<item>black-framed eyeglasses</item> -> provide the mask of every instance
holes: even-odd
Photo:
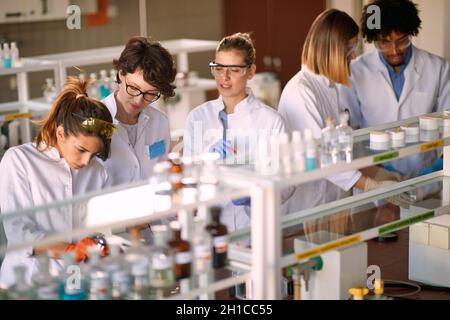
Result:
[[[156,93],[152,92],[143,92],[139,89],[133,86],[128,84],[125,79],[126,92],[131,96],[136,97],[140,95],[142,95],[144,100],[150,103],[157,101],[161,96],[161,93],[159,92]]]
[[[228,72],[231,77],[238,77],[243,76],[246,74],[247,70],[250,66],[251,65],[227,65],[219,64],[214,61],[213,61],[209,63],[209,67],[211,68],[211,72],[213,76],[222,76],[226,74]]]
[[[74,113],[71,114],[83,120],[80,125],[85,129],[90,132],[104,137],[108,139],[111,139],[114,134],[116,130],[116,126],[113,124],[109,122],[99,119],[91,117],[87,117]]]

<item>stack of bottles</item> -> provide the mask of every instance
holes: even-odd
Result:
[[[199,200],[203,201],[213,198],[217,193],[219,181],[218,170],[216,165],[219,155],[214,153],[208,153],[201,156],[201,165],[194,164],[193,159],[189,157],[182,157],[177,153],[168,153],[169,161],[160,162],[155,165],[150,182],[155,191],[154,204],[155,211],[162,211],[170,209],[173,203],[178,203],[187,204],[194,203]]]
[[[287,175],[314,170],[319,167],[324,168],[334,164],[345,162],[350,163],[352,160],[353,142],[352,129],[348,124],[348,113],[342,113],[340,116],[340,124],[336,127],[333,119],[329,117],[326,121],[326,127],[322,130],[320,140],[314,139],[311,129],[305,129],[303,133],[303,138],[301,131],[293,131],[291,140],[290,141],[288,133],[282,133],[279,140],[279,161],[278,172]]]
[[[86,263],[76,264],[74,252],[66,252],[64,256],[64,266],[59,274],[55,274],[54,269],[50,267],[51,258],[44,254],[37,256],[39,271],[32,276],[31,283],[26,282],[26,266],[16,266],[15,271],[15,283],[6,290],[0,290],[3,299],[88,300],[100,300],[123,299],[131,300],[154,299],[161,299],[177,293],[183,293],[194,287],[202,287],[201,279],[215,269],[223,268],[227,263],[228,242],[227,227],[220,222],[221,208],[217,207],[210,208],[211,218],[208,224],[203,220],[195,220],[195,232],[191,242],[181,238],[181,227],[179,221],[171,221],[170,227],[164,224],[151,226],[155,242],[150,247],[142,242],[139,229],[131,228],[130,233],[133,240],[132,245],[124,250],[119,243],[109,243],[110,255],[105,257],[101,258],[101,249],[97,246],[88,247],[88,258]]]
[[[90,73],[89,78],[90,79],[86,79],[86,75],[82,72],[78,77],[82,80],[89,80],[89,84],[87,92],[89,97],[94,98],[100,100],[104,99],[112,93],[116,91],[118,87],[116,80],[117,76],[117,71],[114,69],[110,69],[108,77],[108,72],[105,70],[100,70],[98,75],[95,73]]]
[[[0,68],[4,68],[8,69],[14,67],[19,67],[21,64],[18,46],[17,46],[16,42],[6,43],[6,42],[1,46],[0,47]]]

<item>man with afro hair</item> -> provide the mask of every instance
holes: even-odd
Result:
[[[417,5],[409,0],[375,0],[364,7],[361,22],[362,35],[367,42],[375,44],[376,50],[366,53],[351,63],[351,87],[340,87],[340,107],[350,110],[352,127],[371,127],[429,113],[450,109],[450,98],[449,63],[444,59],[412,45],[412,38],[418,35],[421,25]],[[394,161],[384,166],[388,169],[397,172],[404,176],[413,177],[429,172],[428,168],[438,169],[442,168],[442,160],[438,158],[435,150],[427,153]]]

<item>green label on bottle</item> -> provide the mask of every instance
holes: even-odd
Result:
[[[392,151],[394,152],[390,152],[375,156],[373,159],[374,164],[388,160],[392,160],[399,157],[399,152],[397,151]]]
[[[434,211],[430,211],[417,216],[416,216],[397,222],[390,224],[379,229],[379,235],[382,235],[405,227],[431,218],[434,217]]]

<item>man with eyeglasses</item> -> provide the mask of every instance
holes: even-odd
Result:
[[[419,115],[450,109],[450,88],[449,63],[444,59],[416,47],[411,43],[412,37],[417,36],[421,25],[417,5],[409,0],[376,0],[364,6],[361,22],[362,34],[367,41],[375,44],[376,50],[363,55],[351,63],[351,74],[352,87],[340,87],[340,104],[342,108],[348,108],[351,115],[351,122],[353,127],[370,127]],[[439,168],[436,151],[395,161],[384,166],[392,171],[396,171],[404,176],[414,177],[429,171],[425,168]],[[373,15],[370,6],[377,6],[380,10],[381,28],[372,27]]]
[[[118,90],[102,100],[110,111],[117,126],[117,132],[113,137],[111,145],[111,156],[104,164],[107,170],[110,185],[118,185],[146,179],[150,177],[157,162],[167,160],[167,154],[169,150],[170,136],[169,122],[165,114],[150,106],[162,96],[169,97],[175,96],[173,83],[176,73],[172,57],[169,52],[156,41],[142,37],[133,37],[127,43],[118,60],[114,60],[113,64],[117,72]]]

